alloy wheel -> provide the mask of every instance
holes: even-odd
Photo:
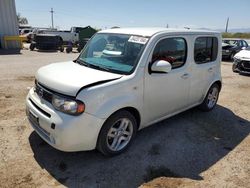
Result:
[[[207,105],[209,109],[212,109],[216,103],[218,98],[219,92],[218,88],[217,87],[213,87],[210,91],[208,95],[207,101]]]
[[[107,145],[110,150],[115,151],[119,151],[123,149],[123,148],[127,146],[131,139],[133,134],[133,126],[131,121],[127,118],[121,118],[112,125],[108,132],[106,139]]]

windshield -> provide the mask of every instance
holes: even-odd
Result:
[[[126,35],[124,34],[98,33],[89,41],[87,45],[82,52],[77,60],[78,63],[87,66],[101,70],[121,74],[131,74],[135,68],[140,58],[144,48],[149,38],[138,36]]]

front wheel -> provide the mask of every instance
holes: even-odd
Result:
[[[203,111],[208,111],[212,110],[215,106],[218,100],[219,94],[219,88],[218,84],[213,84],[208,91],[208,92],[204,100],[200,106],[198,107]]]
[[[137,129],[137,125],[135,117],[129,112],[124,110],[117,112],[109,117],[107,121],[104,124],[100,132],[97,144],[97,149],[102,153],[107,156],[110,156],[119,154],[125,150],[130,144],[136,133]]]
[[[30,50],[33,51],[35,49],[35,45],[36,44],[32,43],[30,45]]]
[[[233,61],[234,60],[235,52],[232,52],[230,56],[230,60]]]
[[[232,66],[232,71],[236,73],[239,72],[237,68],[237,66],[238,65],[234,64]]]
[[[63,52],[64,50],[64,46],[60,46],[59,48],[60,52]]]

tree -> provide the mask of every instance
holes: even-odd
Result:
[[[28,21],[26,17],[22,17],[20,13],[18,13],[17,16],[18,23],[23,25],[27,25],[28,23]]]

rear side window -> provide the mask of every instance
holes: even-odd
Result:
[[[218,39],[215,37],[200,37],[196,39],[194,49],[194,59],[197,64],[199,64],[211,62],[216,60],[217,59],[218,51]]]
[[[158,60],[163,60],[167,61],[171,64],[173,69],[176,68],[183,66],[185,64],[187,53],[187,46],[186,42],[184,38],[178,38],[180,37],[176,38],[167,38],[160,41],[156,46],[154,50],[152,58],[152,62],[154,62]]]
[[[246,41],[243,41],[243,45],[244,47],[248,47],[248,45]]]

